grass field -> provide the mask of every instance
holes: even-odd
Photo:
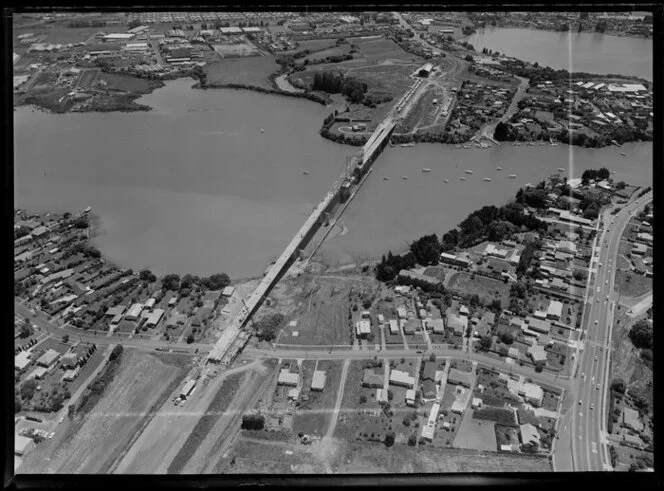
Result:
[[[309,295],[303,299],[303,312],[296,317],[297,323],[296,327],[285,326],[279,342],[286,344],[321,345],[346,345],[350,343],[351,329],[348,324],[349,296],[351,285],[337,282],[316,279],[314,287],[309,291]],[[297,337],[292,336],[293,331],[299,332]]]
[[[156,410],[169,396],[182,379],[187,358],[183,357],[161,357],[130,349],[124,349],[120,367],[113,380],[106,389],[102,398],[95,406],[85,419],[70,427],[71,432],[57,449],[49,454],[50,461],[44,466],[43,456],[36,452],[30,454],[24,463],[26,472],[88,473],[107,472],[115,459],[119,457],[124,449],[151,418]]]
[[[78,83],[79,88],[87,88],[92,87],[95,80],[100,72],[97,70],[84,70],[80,75]]]
[[[614,288],[619,294],[631,297],[639,297],[653,290],[653,279],[630,271],[623,271],[620,270],[616,271]]]
[[[389,448],[382,445],[355,442],[350,444],[348,449],[343,456],[343,461],[334,466],[334,472],[339,473],[401,473],[464,472],[549,472],[553,469],[548,458],[474,450],[438,448],[429,446],[422,448],[410,447],[401,443]]]
[[[496,450],[496,438],[493,422],[477,420],[472,417],[469,411],[466,412],[453,442],[454,447],[458,448],[493,451]]]
[[[214,50],[221,58],[238,57],[255,56],[261,54],[253,44],[246,42],[247,43],[231,44],[217,44],[213,45]]]
[[[509,285],[501,281],[489,278],[476,276],[474,280],[470,274],[460,272],[451,277],[448,288],[453,289],[470,295],[477,294],[486,304],[495,299],[499,299],[504,306],[508,305],[509,301]]]
[[[314,473],[319,474],[324,472],[323,466],[315,462],[309,453],[310,448],[297,444],[276,441],[260,441],[249,437],[241,436],[238,440],[229,456],[221,459],[214,472],[220,473],[269,474]]]
[[[203,68],[207,76],[207,81],[206,85],[210,87],[221,86],[229,84],[238,84],[250,86],[255,86],[267,89],[273,89],[272,85],[269,79],[270,75],[278,71],[281,67],[275,61],[275,56],[267,56],[255,57],[250,57],[242,58],[224,59],[213,63],[209,63]]]
[[[120,74],[104,73],[100,73],[95,81],[105,81],[107,89],[139,94],[145,94],[150,92],[156,88],[161,87],[163,83],[156,81],[151,81],[146,79]]]

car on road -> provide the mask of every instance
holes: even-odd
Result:
[[[578,403],[580,405],[582,405],[582,400],[580,399]]]
[[[595,320],[595,324],[597,325],[598,324],[598,320]]]
[[[424,352],[421,350],[417,350],[416,352],[417,354],[421,354]]]
[[[582,377],[585,381],[585,373],[586,372],[582,373]]]
[[[596,387],[597,390],[601,389],[600,388],[600,384],[597,384]]]
[[[606,298],[607,302],[609,299],[609,295],[607,295]]]
[[[609,282],[608,279],[605,281],[605,285],[606,283],[608,285]]]
[[[590,409],[593,410],[594,409],[594,405],[592,402],[590,405]]]
[[[600,351],[603,352],[603,346],[600,346]]]
[[[596,355],[595,354],[594,360],[597,361],[598,360],[598,356]]]

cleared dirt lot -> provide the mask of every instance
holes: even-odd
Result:
[[[353,443],[347,446],[345,454],[333,465],[334,473],[368,473],[467,472],[552,472],[552,467],[549,458],[534,457],[512,454],[472,450],[435,448],[426,446],[420,447],[410,447],[401,443],[389,448],[381,444],[361,443]]]
[[[133,438],[154,415],[155,411],[177,386],[184,375],[187,360],[183,357],[159,358],[154,355],[128,349],[123,352],[120,371],[105,391],[104,395],[80,425],[72,424],[70,436],[64,438],[62,444],[48,455],[51,460],[45,460],[46,455],[35,452],[29,454],[21,472],[33,473],[105,473]]]

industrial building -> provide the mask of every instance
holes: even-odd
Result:
[[[418,76],[424,78],[429,77],[429,76],[433,70],[433,64],[429,63],[427,63],[421,67],[418,71]]]

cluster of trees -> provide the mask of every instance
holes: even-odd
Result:
[[[15,240],[22,237],[27,235],[30,233],[30,229],[24,226],[17,227],[19,228],[14,229],[14,240]]]
[[[518,132],[511,124],[500,121],[496,126],[493,137],[498,141],[516,141],[518,134]]]
[[[97,259],[101,257],[101,252],[93,246],[88,245],[83,242],[78,242],[67,251],[70,255],[80,254],[84,255],[84,256]]]
[[[274,313],[262,318],[254,324],[254,327],[257,338],[261,341],[271,341],[275,339],[278,327],[284,322],[284,316],[280,313]]]
[[[314,59],[311,60],[307,59],[303,62],[304,65],[323,64],[336,63],[340,63],[340,62],[352,60],[354,58],[352,54],[348,53],[347,54],[333,55],[328,56],[324,58]]]
[[[629,332],[629,337],[635,347],[642,349],[652,349],[653,345],[653,326],[646,320],[641,320],[632,327]]]
[[[120,364],[122,357],[123,349],[123,345],[116,345],[109,356],[109,361],[100,375],[99,374],[81,397],[75,410],[78,413],[86,412],[93,408],[96,403],[102,396],[107,386],[111,383]]]
[[[581,176],[583,185],[587,185],[590,180],[600,181],[603,180],[608,180],[610,177],[610,172],[607,168],[603,167],[597,170],[595,169],[589,169],[584,171]]]
[[[265,425],[265,420],[264,416],[256,414],[250,414],[248,415],[243,415],[241,428],[244,430],[262,430]]]
[[[351,77],[345,77],[342,73],[322,72],[317,72],[314,76],[311,88],[314,90],[321,91],[333,94],[340,93],[344,95],[351,103],[359,103],[363,100],[368,88],[367,84]]]
[[[485,206],[469,215],[466,219],[459,224],[459,229],[455,234],[452,230],[443,236],[443,249],[447,250],[457,246],[465,248],[485,240],[498,241],[502,240],[520,229],[526,231],[543,229],[547,227],[546,223],[532,216],[523,214],[523,205],[517,202],[513,202],[498,208],[494,206]]]
[[[375,268],[376,278],[380,281],[391,281],[396,277],[401,269],[412,269],[416,264],[427,265],[438,265],[440,253],[452,250],[457,247],[466,248],[484,240],[499,241],[504,239],[521,230],[540,230],[546,228],[546,223],[532,216],[523,214],[524,207],[518,200],[525,200],[522,189],[517,194],[517,202],[513,202],[499,208],[494,206],[486,206],[472,213],[454,229],[444,234],[440,240],[435,234],[424,236],[410,244],[410,252],[403,255],[393,255],[390,250],[387,257],[383,256],[380,263]]]
[[[526,243],[523,251],[522,251],[520,259],[516,269],[517,274],[519,277],[525,274],[530,266],[535,256],[536,251],[539,250],[542,245],[541,240],[533,240]]]
[[[417,263],[414,255],[412,252],[402,255],[393,255],[391,251],[389,251],[387,257],[383,255],[381,262],[377,265],[375,270],[376,278],[380,281],[386,282],[394,280],[398,274],[403,269],[409,269],[414,267]]]
[[[188,274],[181,278],[178,274],[167,274],[162,279],[162,291],[168,290],[175,291],[179,291],[182,296],[187,296],[191,293],[191,289],[196,285],[198,285],[209,290],[219,290],[224,288],[230,284],[230,279],[226,273],[218,273],[205,278],[201,278],[195,275]],[[142,279],[147,279],[151,282],[154,275],[148,270],[141,271]]]

